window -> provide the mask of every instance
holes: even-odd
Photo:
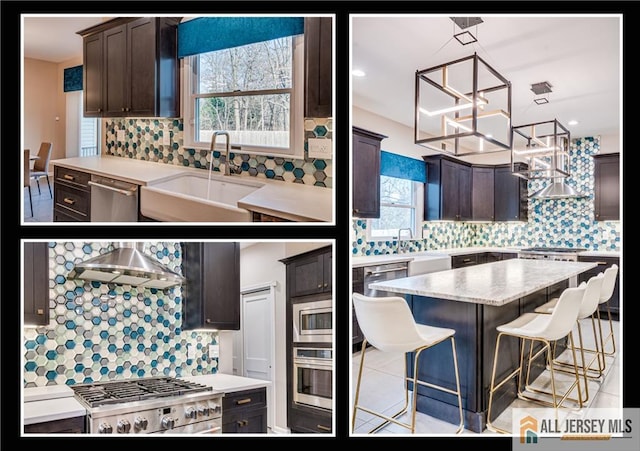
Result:
[[[406,179],[380,175],[380,218],[368,220],[368,240],[392,239],[398,236],[399,229],[411,229],[413,239],[421,238],[420,229],[423,213],[423,192],[421,183]],[[407,238],[404,232],[402,238]]]
[[[303,59],[303,36],[281,38],[199,54],[185,58],[185,73],[189,74],[184,87],[185,147],[209,148],[213,131],[223,130],[228,132],[233,150],[274,155],[282,154],[287,156],[303,154]],[[222,150],[226,144],[223,139],[219,144]]]

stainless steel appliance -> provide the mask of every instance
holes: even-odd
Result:
[[[521,249],[518,253],[518,258],[533,259],[541,259],[561,261],[578,261],[578,254],[587,250],[584,248],[577,248],[547,247],[533,247]]]
[[[405,295],[381,291],[369,288],[369,284],[377,282],[397,279],[407,277],[408,275],[408,262],[398,262],[396,263],[390,263],[364,267],[364,295],[374,297],[383,297],[395,295],[402,297]]]
[[[326,410],[332,410],[333,366],[333,352],[331,348],[304,347],[293,347],[293,400],[295,404],[303,405]]]
[[[93,434],[190,434],[221,433],[222,423],[222,394],[213,392],[211,387],[170,377],[153,377],[116,381],[72,385],[75,397],[87,410],[87,432]]]
[[[91,187],[91,222],[138,222],[139,185],[115,179],[100,176],[93,174],[90,181],[88,183]]]
[[[333,342],[333,316],[332,299],[318,301],[294,303],[292,308],[293,314],[293,342],[301,342],[305,343],[316,342]]]

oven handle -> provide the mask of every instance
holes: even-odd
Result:
[[[220,433],[221,431],[221,426],[215,426],[211,428],[203,431],[198,432],[197,434],[205,434]]]
[[[303,368],[312,369],[319,369],[326,370],[324,369],[332,370],[332,364],[330,363],[319,362],[308,360],[294,359],[294,366]]]
[[[134,195],[136,190],[137,190],[137,186],[135,189],[131,190],[125,190],[106,185],[101,184],[93,181],[88,181],[88,184],[94,187],[110,190],[115,192],[126,196],[130,196]]]

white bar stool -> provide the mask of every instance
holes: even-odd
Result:
[[[619,270],[618,265],[614,264],[604,271],[604,278],[600,300],[600,305],[606,304],[609,327],[609,333],[605,339],[604,337],[601,344],[603,353],[603,355],[611,356],[615,355],[616,351],[615,337],[609,303],[615,289],[616,280],[618,275]],[[602,321],[599,310],[598,308],[597,313],[601,336],[602,338]],[[610,340],[612,344],[612,351],[605,351],[605,346]],[[605,363],[605,369],[606,367],[606,361]]]
[[[456,330],[417,324],[405,299],[396,296],[386,297],[371,297],[353,292],[353,303],[358,323],[364,335],[354,401],[352,424],[352,431],[354,431],[357,411],[360,410],[383,419],[383,423],[368,431],[373,434],[391,422],[406,428],[415,433],[417,394],[417,384],[457,395],[460,421],[456,434],[464,430],[464,421],[454,335]],[[404,384],[405,388],[405,404],[399,412],[391,416],[372,410],[359,404],[359,399],[367,342],[382,352],[415,352],[413,363],[413,377],[407,376],[407,359],[405,358]],[[419,359],[423,351],[447,340],[451,340],[456,390],[418,380]],[[407,412],[409,407],[409,382],[413,383],[413,393],[410,424],[396,419],[401,415]]]
[[[576,326],[578,333],[578,346],[576,349],[580,351],[581,359],[582,364],[576,364],[578,368],[582,370],[585,387],[585,396],[581,402],[586,403],[589,399],[588,382],[587,378],[597,379],[603,375],[603,362],[604,358],[598,343],[601,339],[601,335],[597,333],[595,315],[600,301],[603,282],[605,277],[603,273],[600,273],[596,276],[591,277],[588,281],[581,284],[585,289],[583,299],[579,311]],[[581,324],[580,320],[591,318],[595,350],[585,348],[584,343]],[[559,299],[555,298],[535,309],[536,313],[548,314],[553,312]],[[574,362],[568,363],[555,358],[554,363],[565,367],[569,367],[573,368]],[[593,357],[587,365],[585,362],[585,351],[594,353]],[[598,370],[593,369],[592,366],[597,359],[598,365]],[[558,371],[569,372],[569,370],[558,368]],[[527,376],[527,387],[529,383],[528,374]]]
[[[489,400],[487,416],[487,428],[494,432],[509,434],[512,432],[500,428],[493,425],[491,415],[493,397],[494,393],[513,377],[518,376],[518,398],[557,408],[563,404],[572,390],[577,386],[578,396],[578,404],[582,408],[582,398],[580,386],[580,376],[576,363],[576,354],[572,334],[572,330],[576,322],[586,287],[584,286],[565,289],[559,298],[552,314],[526,313],[506,324],[497,327],[498,334],[496,339],[496,343],[491,381],[489,393]],[[543,348],[529,362],[546,351],[551,377],[551,402],[525,394],[522,388],[525,344],[527,340],[542,342]],[[561,339],[568,336],[574,362],[575,380],[561,396],[556,391],[555,374],[552,355],[551,343]],[[521,339],[519,366],[504,378],[496,384],[495,378],[501,338],[505,336],[511,336]]]

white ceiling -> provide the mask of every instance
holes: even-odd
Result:
[[[384,16],[352,16],[352,45],[351,68],[366,71],[366,77],[351,77],[353,105],[413,128],[414,118],[415,72],[476,53],[512,84],[512,126],[556,119],[570,129],[572,138],[602,135],[619,135],[621,127],[621,16],[608,15],[552,16],[530,16],[482,15],[483,23],[467,29],[477,36],[478,42],[462,46],[452,35],[461,31],[447,15],[388,15]],[[552,86],[548,105],[535,105],[531,84],[548,81]],[[578,125],[568,126],[570,119],[579,121]]]
[[[108,19],[108,17],[64,16],[34,17],[24,15],[23,20],[23,48],[25,57],[58,63],[82,56],[82,38],[77,32]]]

